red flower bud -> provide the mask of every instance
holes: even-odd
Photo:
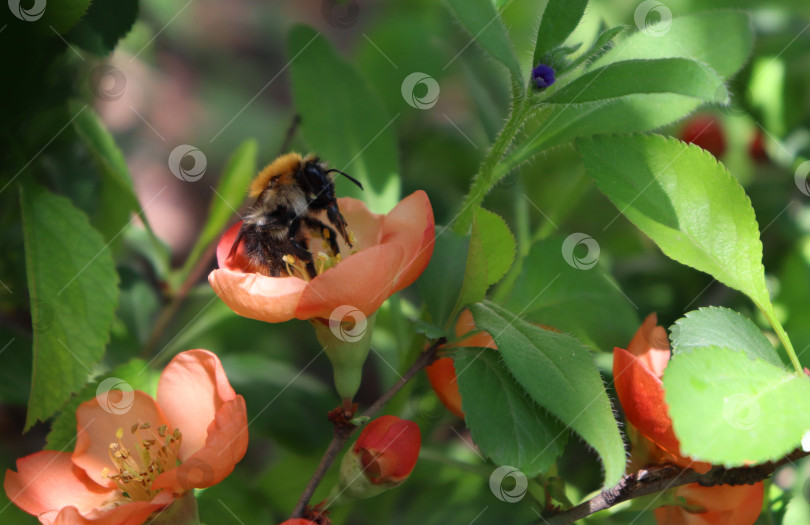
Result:
[[[409,476],[417,461],[421,443],[421,437],[418,425],[411,421],[401,419],[395,416],[386,415],[371,421],[362,431],[352,450],[359,459],[365,476],[368,480],[377,485],[384,484],[399,484]]]
[[[726,143],[725,136],[719,121],[713,116],[704,114],[696,116],[689,120],[680,131],[680,139],[688,143],[692,143],[708,151],[718,158],[722,156],[726,150]]]

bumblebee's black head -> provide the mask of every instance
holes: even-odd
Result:
[[[312,157],[304,160],[295,175],[300,185],[312,201],[317,205],[325,207],[334,203],[336,199],[332,173],[340,173],[346,177],[363,190],[363,187],[361,183],[352,177],[341,171],[336,169],[326,169],[325,165],[321,163],[317,157]]]

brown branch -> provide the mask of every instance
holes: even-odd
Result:
[[[567,510],[545,519],[542,518],[533,523],[541,523],[545,525],[567,525],[602,510],[607,509],[622,502],[690,483],[697,483],[704,486],[752,484],[766,479],[778,468],[787,463],[792,463],[810,453],[798,449],[776,462],[769,462],[749,467],[728,468],[716,466],[703,475],[691,469],[670,465],[654,466],[626,476],[615,486],[605,490],[593,498]]]
[[[351,435],[358,427],[342,418],[335,416],[335,412],[346,410],[340,408],[330,414],[330,419],[334,424],[333,437],[319,464],[308,483],[292,514],[291,518],[301,518],[304,514],[312,496],[330,467],[334,462]],[[378,398],[361,416],[365,417],[371,417],[383,408],[385,404],[389,401],[422,369],[436,360],[438,350],[447,340],[443,337],[434,342],[431,346],[424,350],[413,364],[400,378],[395,384]]]

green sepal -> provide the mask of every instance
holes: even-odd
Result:
[[[311,321],[317,337],[333,366],[334,381],[336,389],[341,398],[345,400],[352,400],[361,385],[363,366],[370,350],[373,327],[376,317],[376,313],[367,318],[358,310],[353,310],[329,319]],[[343,320],[349,318],[348,322]]]

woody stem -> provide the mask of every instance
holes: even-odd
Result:
[[[301,518],[304,514],[311,498],[324,476],[339,454],[352,434],[358,427],[350,422],[343,422],[334,417],[334,424],[333,437],[319,464],[308,483],[292,514],[292,518]],[[438,349],[446,342],[446,338],[439,338],[431,346],[424,350],[413,364],[401,377],[397,382],[377,399],[362,415],[369,418],[373,417],[379,411],[422,369],[436,360]]]

